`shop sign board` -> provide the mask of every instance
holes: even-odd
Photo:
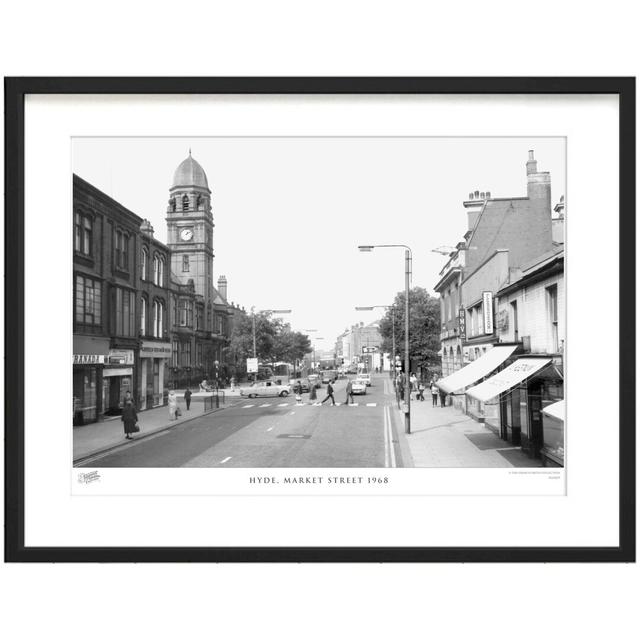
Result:
[[[458,313],[458,317],[459,335],[461,339],[466,340],[466,313],[465,309],[461,307]]]
[[[133,350],[109,350],[108,361],[109,364],[126,365],[134,365],[134,354]]]
[[[77,365],[105,364],[105,356],[101,354],[73,354],[73,364]]]
[[[485,334],[493,334],[494,330],[493,315],[493,296],[492,292],[487,291],[482,293],[483,305],[483,309],[484,331]]]
[[[247,358],[247,372],[250,373],[257,373],[258,371],[258,359],[256,358]]]
[[[143,341],[141,346],[140,353],[140,358],[171,358],[171,343],[165,342],[161,342]]]

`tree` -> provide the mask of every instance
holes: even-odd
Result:
[[[440,360],[438,353],[440,346],[440,305],[438,299],[428,294],[427,290],[421,287],[414,287],[409,292],[409,346],[410,360],[423,369],[438,369]],[[405,313],[405,295],[404,291],[397,294],[394,302],[396,354],[404,361]],[[380,332],[383,337],[382,351],[392,353],[392,312],[390,308],[380,323]]]

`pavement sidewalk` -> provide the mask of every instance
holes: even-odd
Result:
[[[486,427],[453,407],[433,407],[430,396],[423,401],[411,400],[411,434],[404,434],[404,421],[399,411],[398,429],[412,458],[414,467],[463,467],[468,468],[507,467],[542,467],[541,460],[529,458],[521,449],[502,439]],[[407,466],[410,461],[404,460]]]
[[[220,397],[220,408],[215,408],[215,399],[213,409],[205,410],[204,397],[211,394],[193,393],[191,399],[190,410],[187,411],[183,396],[184,391],[176,389],[176,394],[182,415],[176,420],[170,420],[168,406],[162,406],[147,410],[138,412],[139,424],[141,428],[141,432],[133,435],[134,439],[138,439],[188,421],[233,405],[240,401],[240,395],[237,389],[233,392],[227,389],[225,393],[225,403]],[[120,416],[115,416],[102,421],[82,426],[73,427],[73,457],[74,463],[88,456],[110,450],[127,442],[124,437],[124,429]]]

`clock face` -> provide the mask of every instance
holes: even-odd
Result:
[[[193,237],[193,230],[191,229],[182,229],[180,233],[180,238],[184,241],[190,241]]]

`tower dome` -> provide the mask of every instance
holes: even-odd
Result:
[[[189,155],[176,169],[174,175],[171,189],[180,188],[198,187],[204,189],[209,190],[206,174],[200,164],[192,158],[190,150]]]

